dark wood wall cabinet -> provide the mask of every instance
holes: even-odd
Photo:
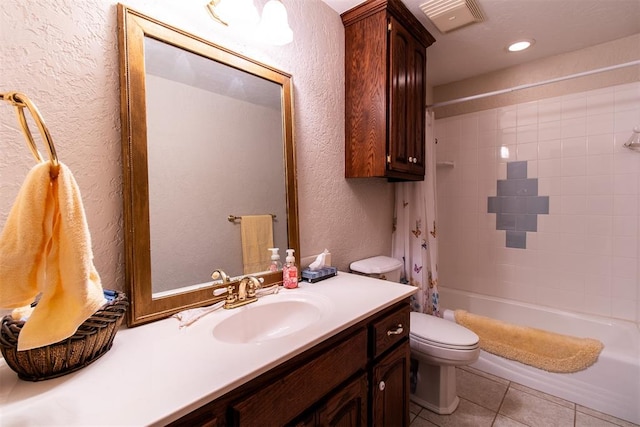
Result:
[[[425,172],[425,119],[426,97],[426,50],[435,40],[400,0],[369,0],[341,15],[345,29],[345,174],[346,178],[365,177],[384,177],[390,180],[423,180]]]
[[[277,426],[409,426],[409,359],[410,351],[408,339],[410,313],[409,300],[404,300],[357,324],[219,398],[203,406],[173,423],[174,426]]]

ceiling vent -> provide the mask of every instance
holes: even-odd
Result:
[[[446,33],[470,24],[484,21],[485,18],[479,6],[475,0],[431,0],[419,6],[420,8],[434,24],[440,32]]]

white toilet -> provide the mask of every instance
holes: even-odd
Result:
[[[422,313],[412,312],[410,316],[410,341],[412,364],[412,381],[411,400],[423,407],[439,414],[452,414],[459,404],[456,388],[455,367],[470,364],[477,360],[480,352],[478,335],[468,329],[454,322]],[[402,267],[401,261],[385,256],[379,256],[350,263],[351,271],[391,281],[399,281]],[[417,361],[417,369],[413,368]]]

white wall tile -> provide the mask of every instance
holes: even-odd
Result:
[[[555,116],[556,120],[552,121],[542,122],[539,124],[538,133],[538,141],[544,141],[558,139],[562,138],[562,122],[559,120],[557,120],[558,116]]]
[[[607,215],[586,215],[587,227],[586,234],[593,236],[598,236],[613,237],[613,221],[611,216]]]
[[[531,103],[519,104],[517,107],[517,125],[518,127],[530,125],[537,125],[538,119],[538,102],[529,102]]]
[[[562,139],[562,157],[568,157],[583,156],[587,154],[587,138],[583,137],[565,138]]]
[[[586,174],[586,156],[580,156],[578,157],[564,157],[561,159],[562,163],[562,176],[577,176]]]
[[[602,115],[600,114],[611,113],[614,111],[614,90],[611,88],[604,88],[604,89],[592,91],[587,94],[586,102],[587,104],[587,116]]]
[[[438,169],[438,199],[442,242],[440,250],[440,279],[444,287],[452,280],[456,288],[553,307],[631,320],[640,319],[640,283],[638,269],[640,259],[640,155],[622,147],[634,125],[640,124],[640,83],[635,83],[449,118],[437,123],[436,134],[445,137],[445,145],[437,148],[437,160],[456,160],[456,171]],[[527,161],[527,177],[538,179],[538,195],[549,196],[549,214],[537,215],[537,232],[527,232],[527,249],[505,248],[505,232],[496,228],[496,214],[487,213],[487,197],[496,196],[497,179],[506,179],[507,161]],[[501,146],[508,148],[508,157],[501,158]]]
[[[614,182],[613,175],[608,174],[604,174],[598,175],[593,170],[594,174],[590,174],[586,177],[587,185],[587,194],[597,195],[606,194],[613,194],[614,186]],[[593,156],[589,156],[590,159]]]
[[[613,214],[614,206],[614,200],[613,195],[607,194],[609,195],[588,195],[586,209],[583,213],[590,215],[600,216],[601,215],[607,215],[609,216]]]
[[[638,216],[638,197],[634,196],[626,195],[613,195],[613,214],[627,216],[625,215]]]
[[[561,134],[562,138],[569,138],[582,136],[586,135],[586,117],[578,117],[565,120],[562,120],[561,126]]]
[[[639,229],[639,225],[636,216],[628,215],[616,215],[612,218],[613,232],[613,236],[628,237],[637,237]]]
[[[549,99],[538,101],[538,119],[539,123],[542,123],[561,120],[562,114],[562,101],[558,98]]]
[[[497,109],[497,119],[498,129],[512,128],[517,125],[517,107],[506,107]]]
[[[639,191],[639,185],[638,178],[637,174],[615,174],[614,177],[614,194],[619,195],[637,195]]]
[[[561,186],[560,190],[563,195],[587,195],[587,181],[584,176],[576,176],[574,177],[561,177]]]
[[[634,127],[639,125],[638,121],[640,118],[640,106],[637,105],[636,108],[620,111],[615,111],[614,122],[614,132],[628,132],[630,137],[631,132]]]
[[[537,125],[527,125],[525,126],[518,126],[516,129],[516,140],[518,145],[523,144],[534,142],[537,142],[538,138]]]
[[[587,138],[587,151],[589,155],[608,154],[613,153],[614,149],[614,141],[613,134],[611,132],[604,134],[590,134]]]
[[[550,140],[542,141],[538,143],[538,159],[544,159],[559,158],[562,153],[562,143],[561,139],[554,139]]]
[[[517,152],[516,157],[518,161],[527,160],[536,160],[538,156],[538,144],[534,142],[535,143],[518,144],[516,148]]]
[[[609,134],[614,131],[614,115],[612,111],[611,113],[601,114],[596,115],[588,117],[587,124],[587,135],[596,135]]]
[[[613,173],[614,169],[614,155],[610,154],[600,154],[598,155],[589,155],[587,158],[587,166],[586,173],[589,175],[609,175]]]
[[[583,94],[571,95],[562,98],[562,116],[561,116],[563,120],[577,118],[586,116],[587,106],[586,95]]]

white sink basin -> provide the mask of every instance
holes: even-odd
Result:
[[[301,296],[292,298],[280,298],[280,294],[268,297],[274,299],[267,301],[259,300],[258,302],[234,309],[234,313],[216,325],[213,330],[213,336],[217,339],[226,343],[239,344],[258,343],[284,337],[302,330],[317,322],[327,313],[328,305],[323,301],[319,300],[315,301]]]

